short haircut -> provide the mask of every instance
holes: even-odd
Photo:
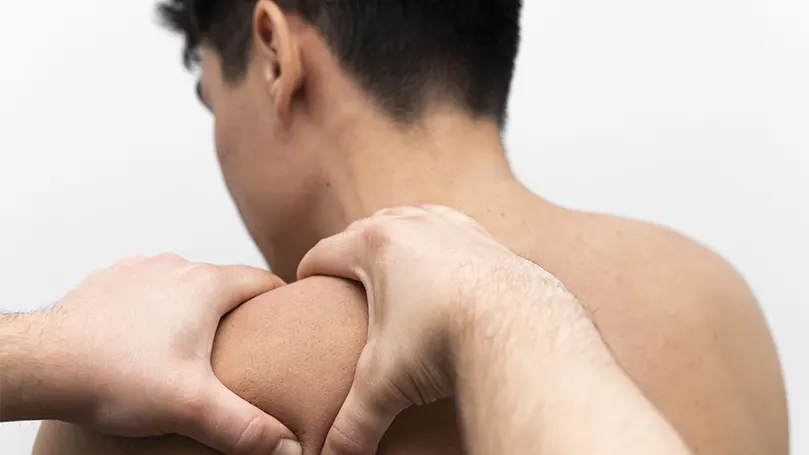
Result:
[[[396,121],[413,122],[436,99],[452,101],[473,117],[495,118],[502,126],[505,122],[507,103],[520,40],[520,16],[523,0],[276,0],[276,4],[287,13],[296,14],[315,27],[325,40],[345,71],[354,78],[379,106]],[[257,0],[164,0],[158,8],[165,25],[185,36],[184,62],[188,66],[196,64],[199,45],[209,46],[220,55],[224,79],[229,83],[238,83],[246,73],[251,47],[253,15]]]

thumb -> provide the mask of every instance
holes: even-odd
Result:
[[[301,455],[302,451],[293,434],[285,426],[275,419],[241,398],[214,379],[208,389],[203,391],[196,399],[198,404],[193,407],[193,414],[188,417],[178,433],[196,440],[220,452],[230,455]],[[284,451],[276,451],[277,447]]]
[[[368,388],[355,380],[355,381],[327,436],[321,455],[372,455],[376,454],[379,443],[398,412],[383,412],[381,406],[374,404],[369,393],[365,392]]]
[[[226,314],[245,302],[264,293],[285,285],[284,281],[279,277],[268,271],[248,266],[218,266],[226,284],[223,290],[224,295],[219,301],[219,308],[217,308],[220,315]]]
[[[385,373],[390,371],[377,361],[380,357],[374,343],[368,343],[364,348],[358,361],[352,386],[327,436],[321,455],[374,455],[383,436],[399,412],[407,407],[401,400],[392,395],[388,386],[391,375]]]

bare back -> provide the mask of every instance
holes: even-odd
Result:
[[[787,455],[788,445],[785,393],[775,349],[757,303],[740,276],[719,257],[676,233],[641,222],[559,209],[531,197],[516,197],[494,209],[467,210],[513,251],[536,262],[558,277],[583,301],[620,364],[700,455]],[[348,390],[367,327],[364,296],[359,287],[334,278],[312,278],[270,292],[243,305],[224,320],[217,335],[213,360],[215,372],[228,387],[285,423],[303,443],[306,455],[318,454],[327,431]],[[175,436],[137,440],[102,436],[70,424],[46,422],[41,430],[33,455],[199,455],[215,453],[189,440]],[[448,455],[464,453],[451,401],[407,411],[399,417],[379,448],[382,455]]]

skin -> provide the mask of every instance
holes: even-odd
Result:
[[[442,204],[469,214],[510,250],[535,262],[560,279],[583,304],[619,364],[698,455],[788,454],[788,427],[783,379],[773,343],[755,298],[737,272],[713,252],[672,231],[646,223],[561,208],[530,192],[511,175],[495,119],[471,118],[455,106],[434,102],[419,123],[405,127],[392,123],[341,68],[318,32],[292,15],[285,15],[270,1],[257,2],[249,69],[244,80],[233,85],[223,81],[217,53],[203,49],[203,99],[214,114],[217,152],[225,181],[250,233],[275,273],[292,282],[301,257],[319,241],[386,207],[413,204]],[[366,298],[354,285],[337,278],[313,277],[276,289],[241,306],[222,322],[213,347],[214,372],[230,389],[278,419],[297,435],[307,454],[317,454],[347,394],[367,331]],[[70,424],[44,423],[34,455],[204,454],[213,452],[192,441],[177,437],[131,440],[109,437]],[[398,417],[380,445],[379,454],[461,454],[462,450],[454,406],[446,401],[409,410]]]
[[[298,276],[334,275],[362,282],[369,304],[369,336],[358,362],[352,387],[328,434],[322,455],[375,454],[378,442],[400,410],[456,395],[466,447],[471,455],[500,453],[599,454],[648,453],[675,455],[691,454],[679,436],[616,363],[581,304],[560,281],[539,266],[510,252],[468,216],[443,206],[428,205],[390,208],[354,223],[343,232],[319,242],[301,261]],[[587,437],[578,436],[582,428],[587,428]]]
[[[294,449],[293,434],[279,422],[235,394],[221,383],[212,372],[210,358],[214,337],[221,317],[243,302],[285,284],[267,271],[250,267],[218,266],[189,262],[175,255],[165,254],[153,258],[129,257],[105,270],[93,273],[50,309],[28,314],[0,315],[0,421],[58,419],[82,424],[106,433],[128,436],[149,436],[180,433],[230,454],[249,455],[265,452],[268,445]]]

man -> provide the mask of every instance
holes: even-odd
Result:
[[[199,93],[216,118],[216,147],[225,180],[250,233],[275,273],[290,282],[302,257],[316,243],[382,208],[408,204],[443,204],[469,214],[511,250],[535,262],[559,278],[581,300],[621,366],[698,454],[787,454],[788,446],[785,394],[776,352],[756,301],[739,275],[721,258],[677,233],[641,222],[563,209],[531,193],[512,176],[500,136],[518,44],[519,0],[466,0],[463,4],[439,0],[362,1],[172,0],[161,8],[170,25],[186,34],[189,62],[199,58],[202,74]],[[311,277],[275,290],[239,307],[220,326],[213,353],[214,371],[224,384],[287,426],[299,439],[307,455],[319,452],[351,385],[354,370],[368,331],[365,295],[352,283],[335,278]],[[453,403],[443,401],[401,413],[381,442],[378,453],[463,454]],[[105,437],[79,427],[48,422],[44,424],[34,454],[205,454],[210,450],[178,436],[137,441]]]
[[[499,244],[474,220],[445,206],[394,207],[352,224],[346,231],[321,242],[304,257],[298,272],[301,277],[324,273],[361,280],[369,297],[369,338],[361,356],[351,392],[340,414],[360,425],[353,427],[335,423],[336,434],[370,438],[364,450],[370,454],[397,413],[406,407],[457,395],[457,406],[464,417],[464,443],[471,453],[644,453],[689,455],[683,441],[615,361],[579,301],[551,274]],[[301,455],[302,449],[287,428],[226,389],[211,372],[210,353],[219,319],[242,301],[283,284],[275,276],[260,269],[193,264],[171,254],[151,258],[130,258],[92,275],[52,308],[31,314],[0,315],[0,420],[59,418],[118,434],[144,436],[181,432],[233,455]],[[585,438],[578,434],[582,423],[589,428]],[[515,416],[515,407],[529,410]]]

